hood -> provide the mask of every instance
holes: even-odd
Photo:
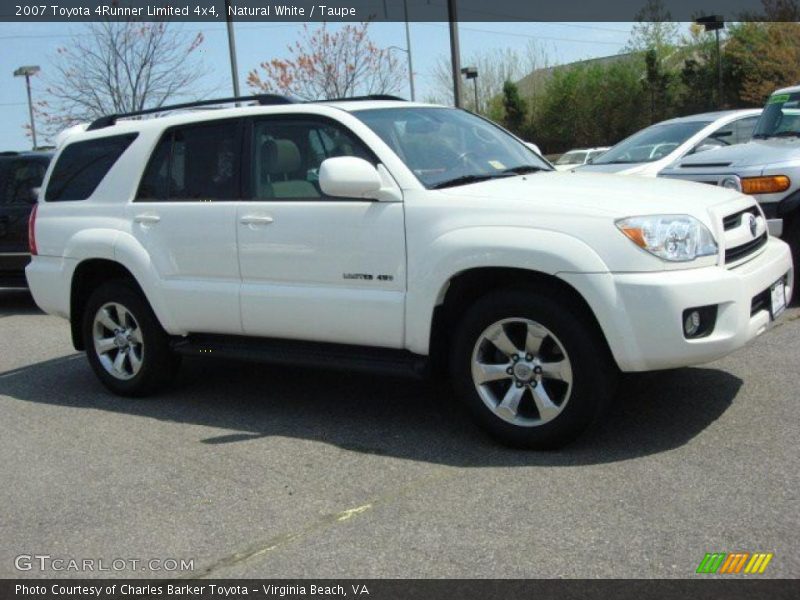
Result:
[[[537,212],[620,218],[629,216],[653,214],[688,214],[709,222],[709,208],[732,200],[746,198],[738,192],[720,187],[669,179],[656,179],[578,172],[540,172],[535,174],[498,179],[457,187],[442,189],[441,193],[461,199],[485,199],[486,206],[502,210],[523,209],[525,204],[535,204]]]
[[[764,140],[752,140],[746,143],[717,149],[685,157],[676,167],[681,168],[715,168],[742,167],[773,164],[795,159],[800,159],[800,138],[772,138]]]

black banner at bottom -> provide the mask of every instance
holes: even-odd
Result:
[[[80,600],[85,599],[108,600],[242,600],[332,600],[341,598],[379,600],[421,600],[436,599],[481,600],[531,598],[538,600],[646,599],[651,600],[718,600],[760,599],[779,600],[800,597],[799,580],[699,578],[682,580],[435,580],[350,580],[113,580],[76,579],[72,580],[0,580],[0,597],[4,600]]]

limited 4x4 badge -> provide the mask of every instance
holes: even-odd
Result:
[[[371,274],[365,273],[343,273],[343,279],[352,280],[364,280],[371,281],[375,279],[379,281],[393,281],[394,277],[392,275],[382,274],[375,276]]]

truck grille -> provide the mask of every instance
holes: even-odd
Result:
[[[754,204],[726,215],[718,215],[722,222],[723,234],[724,262],[729,268],[733,268],[755,254],[768,243],[768,235],[766,222],[758,206]]]
[[[762,235],[756,238],[751,241],[741,245],[726,249],[725,254],[725,260],[726,264],[738,261],[757,251],[767,243],[767,234],[763,233]]]
[[[744,210],[734,213],[723,218],[723,228],[727,231],[738,227],[741,223],[742,216],[746,214],[751,214],[756,217],[760,216],[758,209],[754,205]]]

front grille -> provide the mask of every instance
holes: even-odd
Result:
[[[741,223],[741,219],[744,214],[751,214],[756,217],[760,216],[758,210],[754,205],[744,210],[734,213],[723,218],[723,227],[725,231],[738,227]]]
[[[726,249],[725,254],[725,260],[726,264],[738,261],[753,253],[762,247],[767,244],[767,232],[747,243],[731,248]]]

